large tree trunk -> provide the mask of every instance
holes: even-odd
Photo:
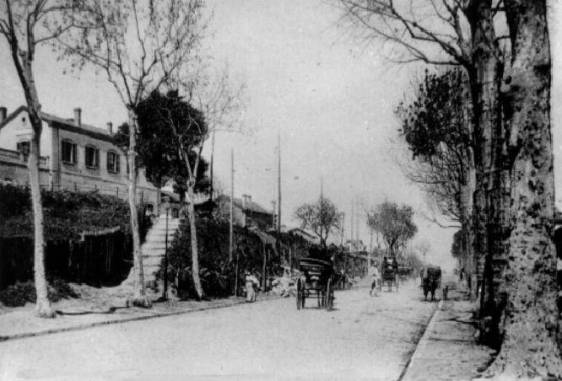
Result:
[[[135,275],[134,280],[134,295],[131,301],[132,305],[147,308],[151,307],[151,303],[146,294],[144,279],[143,261],[140,240],[140,236],[137,209],[136,195],[137,183],[136,158],[136,142],[137,120],[136,114],[132,107],[128,110],[129,122],[129,138],[128,161],[129,171],[128,198],[130,213],[130,218],[133,243],[133,253],[134,271]]]
[[[500,290],[505,302],[502,318],[503,326],[503,341],[500,352],[491,370],[501,372],[509,378],[552,375],[562,378],[562,362],[556,340],[558,325],[556,270],[556,253],[551,237],[551,233],[554,211],[554,183],[552,145],[550,125],[550,102],[551,66],[545,0],[506,0],[505,2],[512,43],[512,63],[502,89],[507,130],[508,158],[511,166],[511,192],[513,229],[509,240],[510,253]]]
[[[195,290],[198,298],[203,300],[204,296],[204,292],[201,284],[199,263],[198,246],[196,224],[196,217],[194,207],[194,185],[188,185],[187,196],[187,210],[190,227],[190,236],[192,260],[192,277]]]
[[[474,198],[474,257],[477,270],[477,287],[482,291],[480,315],[484,316],[489,315],[488,304],[489,262],[489,247],[495,247],[495,236],[489,234],[490,223],[489,216],[491,178],[490,174],[493,166],[493,137],[501,123],[498,100],[501,77],[501,66],[494,28],[491,0],[473,0],[466,13],[472,32],[472,57],[473,67],[468,70],[473,108],[474,128],[476,183]],[[486,326],[481,333],[483,339],[488,340],[490,335],[495,336]]]
[[[463,250],[462,267],[465,271],[466,277],[471,277],[468,283],[470,296],[472,298],[476,295],[475,282],[471,281],[476,279],[476,268],[474,258],[474,252],[473,248],[474,242],[473,226],[474,200],[474,195],[476,184],[476,171],[474,165],[474,157],[473,150],[469,147],[467,161],[465,171],[465,178],[461,187],[461,205],[460,205],[463,240]]]

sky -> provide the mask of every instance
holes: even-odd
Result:
[[[453,229],[442,229],[423,217],[428,211],[423,193],[405,179],[397,163],[405,152],[398,135],[399,122],[392,111],[410,89],[420,67],[391,64],[381,53],[381,45],[360,43],[340,21],[341,12],[326,0],[291,0],[277,1],[255,0],[210,0],[207,8],[213,11],[211,34],[204,42],[204,48],[218,66],[228,65],[233,84],[245,84],[244,109],[241,125],[245,133],[218,133],[216,137],[215,172],[224,191],[230,190],[230,151],[234,151],[235,195],[249,194],[265,208],[272,208],[271,202],[277,198],[277,138],[281,139],[282,187],[282,223],[289,226],[297,226],[293,211],[301,204],[318,200],[322,182],[324,194],[346,213],[346,230],[349,235],[352,201],[356,201],[362,211],[386,200],[412,205],[416,212],[415,220],[419,230],[413,242],[428,241],[431,247],[426,259],[450,269],[454,263],[450,255]],[[65,63],[59,62],[48,47],[38,50],[36,72],[39,95],[44,111],[64,117],[72,117],[72,109],[81,106],[83,122],[103,127],[110,121],[116,125],[126,121],[126,112],[115,92],[102,75],[86,69],[78,74],[64,74]],[[552,22],[553,71],[553,125],[557,188],[561,190],[559,121],[562,115],[559,105],[562,95],[558,79],[562,33],[556,22]],[[7,106],[9,113],[25,101],[3,40],[0,44],[0,105]],[[369,235],[363,214],[359,226],[360,237],[368,244]],[[553,1],[551,20],[561,19],[562,6]]]

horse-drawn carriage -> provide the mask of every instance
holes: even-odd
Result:
[[[333,307],[335,279],[333,266],[331,261],[313,258],[304,258],[299,261],[299,269],[302,275],[297,279],[297,310],[305,307],[306,298],[316,297],[318,305],[318,307],[329,310]]]
[[[385,283],[388,287],[388,290],[391,291],[394,286],[398,291],[398,264],[394,258],[385,257],[382,262],[381,275],[382,280],[381,282],[380,289]]]
[[[431,300],[433,301],[435,298],[435,291],[440,287],[441,281],[441,268],[438,266],[428,266],[422,271],[421,284],[423,290],[424,296],[424,300],[427,300],[428,293],[431,293]]]

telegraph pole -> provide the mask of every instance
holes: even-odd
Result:
[[[213,130],[211,138],[211,146],[210,167],[210,201],[214,200],[213,199],[214,187],[214,160],[215,140],[215,131]]]
[[[280,131],[278,134],[278,164],[278,177],[277,181],[278,189],[278,195],[277,206],[278,210],[277,225],[277,236],[279,240],[279,238],[281,230],[281,206],[282,200],[281,177],[281,146]]]
[[[355,223],[355,227],[356,241],[359,242],[359,223],[360,219],[359,212],[359,204],[357,201],[357,199],[355,199],[355,216],[356,220]]]
[[[232,148],[231,151],[231,187],[230,198],[229,233],[229,262],[231,262],[233,258],[233,209],[234,187],[234,153]]]
[[[354,232],[355,210],[354,212],[354,200],[352,200],[351,211],[350,226],[351,224],[350,233],[350,237],[351,249],[353,248]]]
[[[323,207],[324,207],[323,202],[324,197],[323,194],[323,178],[321,175],[320,182],[320,237],[324,237],[323,236],[324,232],[323,226],[323,222],[322,220],[324,212]],[[324,246],[326,246],[326,242],[324,242]],[[321,239],[322,242],[322,238]]]

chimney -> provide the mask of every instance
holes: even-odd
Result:
[[[78,126],[80,127],[81,125],[81,112],[82,112],[81,108],[75,108],[74,111],[74,123]]]
[[[107,125],[107,129],[109,134],[112,135],[113,135],[113,126],[112,122],[108,122]]]
[[[0,123],[1,123],[6,119],[7,115],[7,108],[5,107],[0,107]]]

